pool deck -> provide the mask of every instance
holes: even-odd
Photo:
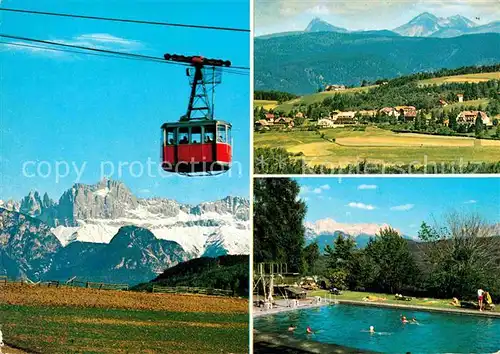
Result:
[[[345,354],[373,354],[378,352],[376,352],[341,346],[340,345],[324,343],[306,340],[301,340],[294,338],[289,334],[263,333],[257,330],[253,330],[253,353],[260,354],[269,354],[288,353],[293,354],[320,353]]]
[[[330,304],[327,302],[316,304],[312,304],[312,298],[307,300],[303,300],[299,307],[287,307],[287,300],[277,300],[274,302],[278,305],[271,309],[265,310],[259,307],[254,306],[252,311],[253,317],[257,317],[292,311],[319,307],[324,306]]]
[[[481,312],[477,310],[450,308],[450,309],[426,306],[422,306],[403,304],[399,304],[376,302],[349,300],[343,300],[337,298],[336,302],[340,304],[345,304],[363,306],[367,306],[389,308],[426,311],[433,312],[458,314],[459,315],[469,315],[493,318],[500,318],[500,313],[498,312],[485,311]],[[287,300],[277,300],[275,301],[277,305],[271,309],[265,310],[259,307],[254,306],[252,313],[254,318],[278,313],[319,307],[331,304],[328,299],[320,303],[314,304],[312,298],[307,298],[306,300],[302,300],[302,303],[297,307],[287,307]]]

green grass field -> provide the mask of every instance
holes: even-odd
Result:
[[[489,99],[485,98],[484,99],[470,100],[462,102],[456,102],[443,107],[444,110],[447,111],[451,110],[455,108],[463,109],[463,108],[471,106],[474,107],[483,107],[483,108],[487,106],[489,102]]]
[[[218,353],[245,353],[248,346],[248,314],[234,314],[187,312],[173,312],[92,308],[50,307],[11,305],[2,304],[0,308],[0,317],[3,324],[2,330],[6,343],[14,343],[16,346],[41,353]]]
[[[447,83],[466,83],[464,82],[474,83],[485,82],[491,80],[500,80],[500,72],[490,72],[486,73],[481,73],[460,75],[440,77],[418,81],[420,86],[429,85],[439,85]]]
[[[336,299],[341,299],[359,301],[363,301],[363,297],[364,298],[368,296],[380,298],[384,298],[387,300],[381,300],[376,302],[384,303],[404,305],[424,306],[431,307],[441,308],[446,309],[456,309],[458,308],[450,304],[452,299],[419,298],[414,298],[410,301],[406,301],[396,300],[392,294],[386,294],[363,292],[347,291],[343,291],[342,295],[338,295]],[[330,293],[326,290],[319,290],[308,293],[308,296],[315,296],[328,297]],[[496,306],[495,312],[500,313],[500,306]]]
[[[343,166],[365,160],[371,163],[384,163],[390,165],[395,165],[411,163],[419,165],[446,162],[464,162],[495,162],[500,161],[500,141],[490,140],[479,140],[471,138],[436,136],[417,134],[399,134],[386,130],[368,126],[365,131],[360,131],[353,128],[337,128],[320,130],[328,140],[334,138],[336,142],[331,142],[321,138],[319,134],[312,131],[295,131],[287,132],[273,131],[254,134],[254,147],[282,147],[293,153],[298,153],[302,152],[307,163],[311,165],[324,165],[328,167]]]
[[[372,88],[378,87],[376,85],[372,85],[374,86],[357,87],[344,90],[340,91],[334,91],[322,92],[303,96],[283,103],[275,108],[281,111],[288,112],[293,109],[294,105],[298,105],[302,104],[309,105],[316,102],[321,102],[326,98],[330,96],[338,93],[340,94],[361,92],[365,92]]]

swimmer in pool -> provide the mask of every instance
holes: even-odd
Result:
[[[414,316],[411,320],[411,323],[418,324],[418,322]]]
[[[293,332],[296,328],[296,326],[295,326],[292,324],[291,324],[288,329],[289,332]]]
[[[375,333],[374,326],[370,326],[369,331],[371,333]]]
[[[306,333],[309,334],[313,334],[314,333],[310,327],[308,326],[306,330]]]
[[[404,323],[408,323],[409,322],[405,316],[402,316],[401,320],[403,324]]]

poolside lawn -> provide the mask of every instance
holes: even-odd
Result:
[[[446,309],[458,309],[460,308],[450,305],[452,300],[450,299],[421,298],[414,298],[410,301],[404,301],[395,299],[393,294],[385,294],[365,292],[347,291],[343,291],[342,295],[338,295],[336,299],[342,300],[342,299],[346,300],[363,301],[363,298],[370,296],[381,298],[385,298],[387,300],[370,301],[376,303],[384,303],[404,305],[424,306],[431,307],[441,308]],[[330,292],[326,290],[319,290],[308,293],[308,296],[319,296],[324,297],[326,294],[327,298]],[[497,304],[496,308],[494,312],[500,313],[500,305]]]

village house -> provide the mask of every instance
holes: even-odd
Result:
[[[272,125],[273,127],[273,123],[271,123],[265,120],[266,119],[263,119],[256,121],[254,124],[256,130],[269,130]]]
[[[413,121],[416,117],[417,114],[416,107],[412,106],[397,106],[393,108],[398,112],[400,117],[402,115],[405,119],[405,121]]]
[[[330,113],[330,117],[334,122],[336,124],[356,124],[357,120],[355,116],[357,112],[351,111],[344,111],[346,112],[338,111],[334,111]]]
[[[443,105],[443,107],[448,105],[448,104],[445,100],[441,99],[440,98],[439,103],[442,107]]]
[[[317,125],[320,127],[332,127],[336,124],[329,118],[322,118],[318,120]]]
[[[295,114],[295,118],[304,118],[304,114],[302,112],[298,112]]]
[[[379,110],[380,114],[386,115],[388,116],[392,116],[399,117],[400,114],[395,108],[391,107],[385,107]]]
[[[341,91],[346,89],[345,85],[327,85],[324,91]]]
[[[464,95],[462,94],[457,94],[458,102],[461,102],[459,103],[463,102],[464,98]]]
[[[265,118],[268,122],[273,123],[275,119],[275,115],[272,113],[265,113]]]
[[[457,124],[459,124],[474,125],[478,116],[480,116],[482,121],[485,126],[491,126],[493,125],[490,119],[486,113],[481,111],[463,111],[458,114],[458,115],[456,119]]]
[[[375,110],[362,110],[358,111],[359,114],[366,117],[375,117],[377,113],[377,111]]]
[[[274,120],[274,125],[276,126],[280,126],[284,127],[293,128],[294,126],[294,122],[292,118],[289,118],[279,117]]]

